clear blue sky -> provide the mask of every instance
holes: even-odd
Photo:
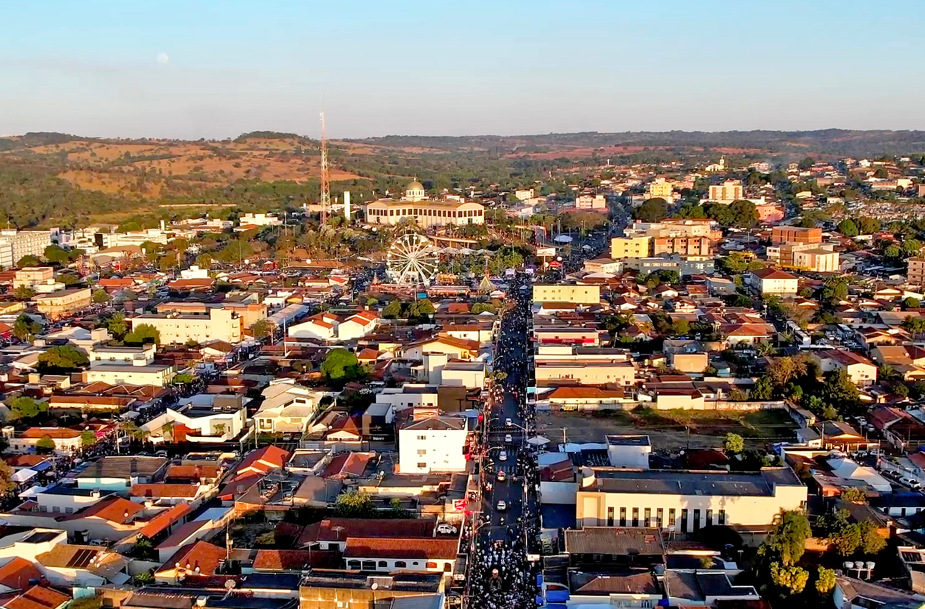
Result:
[[[59,131],[93,136],[222,138],[257,129],[289,131],[318,136],[318,111],[324,106],[331,137],[358,137],[391,134],[515,134],[578,131],[866,128],[925,129],[925,42],[925,3],[921,0],[878,2],[847,0],[716,1],[669,0],[545,2],[541,0],[404,2],[387,0],[272,1],[12,0],[0,4],[0,135],[36,131]]]

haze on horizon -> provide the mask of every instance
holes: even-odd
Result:
[[[48,0],[41,3],[17,2],[3,5],[4,36],[0,38],[0,134],[51,131],[103,137],[229,138],[250,130],[275,130],[318,136],[318,110],[325,108],[329,137],[365,137],[392,134],[425,135],[515,134],[590,131],[885,129],[925,129],[921,101],[925,96],[920,32],[925,28],[925,2],[904,0],[887,3],[782,0],[775,2],[664,1],[484,2],[288,2],[281,0],[150,2]]]

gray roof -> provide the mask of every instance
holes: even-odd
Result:
[[[106,456],[90,464],[75,477],[81,478],[128,477],[132,475],[151,476],[161,470],[167,463],[167,459],[159,457],[127,456]]]
[[[594,484],[581,490],[591,491],[636,494],[659,494],[725,496],[773,496],[775,485],[794,486],[803,486],[789,466],[778,468],[766,468],[757,473],[747,473],[674,471],[666,470],[632,471],[607,468],[594,468],[596,480]]]
[[[606,438],[608,444],[612,446],[650,446],[650,441],[648,435],[607,435]]]

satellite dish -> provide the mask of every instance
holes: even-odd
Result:
[[[236,584],[236,581],[232,579],[229,579],[225,581],[224,586],[229,591],[235,588]]]
[[[877,564],[873,561],[867,561],[866,564],[866,568],[870,570],[872,570],[875,568],[875,564]]]
[[[846,561],[843,563],[845,569],[850,570],[854,568],[855,564],[853,561]]]
[[[379,584],[375,582],[373,584],[372,582],[371,589],[373,590],[377,590],[379,586]]]

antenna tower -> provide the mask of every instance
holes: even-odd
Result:
[[[321,226],[325,225],[328,218],[328,213],[330,206],[330,185],[329,170],[327,152],[327,144],[324,112],[320,112],[321,122]]]

